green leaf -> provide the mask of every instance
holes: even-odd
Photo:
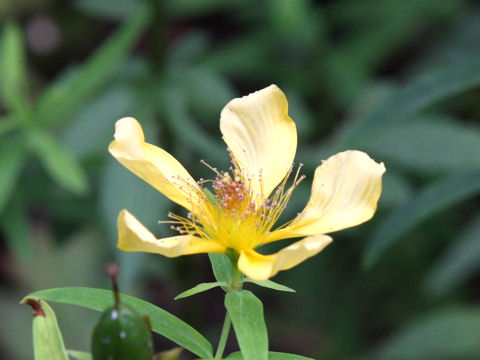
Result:
[[[81,111],[74,118],[63,134],[61,143],[71,154],[77,158],[82,158],[99,154],[107,156],[106,147],[113,138],[114,126],[115,122],[119,119],[133,113],[133,105],[134,101],[131,89],[124,86],[112,86],[86,105],[82,107]]]
[[[226,293],[225,301],[225,305],[231,318],[242,355],[245,359],[268,360],[268,337],[267,330],[264,319],[262,302],[250,291],[243,290],[241,291],[234,291]]]
[[[10,21],[5,23],[3,30],[0,36],[0,93],[6,105],[13,111],[20,110],[26,103],[26,96],[25,92],[26,80],[25,51],[23,43],[23,36],[19,26],[15,23]]]
[[[215,277],[218,282],[223,282],[228,284],[232,284],[232,271],[233,273],[232,263],[229,257],[225,254],[209,253],[209,258],[212,265],[212,269]]]
[[[274,282],[270,280],[258,281],[247,278],[243,281],[255,284],[263,287],[272,289],[280,291],[291,292],[295,292],[295,290],[291,288],[281,284]]]
[[[1,137],[17,127],[18,123],[15,117],[11,116],[4,116],[0,117],[0,137]]]
[[[176,133],[181,134],[178,141],[183,141],[188,144],[190,148],[195,148],[201,152],[204,157],[217,164],[222,162],[228,158],[228,154],[215,138],[211,136],[198,126],[190,114],[187,107],[190,101],[181,89],[176,87],[171,87],[164,92],[164,101],[161,105],[166,116],[165,118]]]
[[[0,148],[0,213],[12,194],[22,167],[24,154],[24,145],[22,141],[16,137],[1,142]]]
[[[32,245],[33,239],[30,235],[30,226],[28,217],[26,212],[25,205],[20,197],[16,196],[6,209],[0,218],[0,223],[10,250],[19,262],[30,260],[29,259],[33,252]]]
[[[35,360],[68,360],[68,358],[63,341],[54,312],[46,302],[40,298],[35,296],[30,295],[22,299],[21,303],[30,305],[32,308],[34,313],[33,328],[33,340]]]
[[[112,248],[116,244],[118,239],[117,220],[120,210],[127,209],[148,228],[155,232],[170,228],[159,225],[157,220],[166,218],[169,205],[169,200],[152,187],[120,165],[113,157],[108,157],[101,177],[99,203],[100,211]],[[147,257],[152,256],[144,253],[118,252],[117,257],[120,264],[120,275],[124,291],[133,292],[138,281],[138,274],[145,267]],[[156,266],[163,266],[160,273],[168,275],[168,270],[171,262],[158,257]],[[146,130],[146,134],[151,133]]]
[[[73,3],[76,8],[83,12],[87,14],[106,19],[115,20],[127,18],[137,11],[141,5],[141,2],[134,0],[122,0],[108,1],[86,0],[75,0]]]
[[[448,291],[466,281],[468,277],[477,272],[480,268],[480,243],[479,239],[480,229],[480,215],[478,214],[462,231],[460,236],[452,240],[450,245],[446,250],[427,275],[425,284],[428,291],[436,295],[440,295],[444,294]]]
[[[75,159],[61,147],[59,143],[47,132],[37,130],[35,131],[29,131],[27,139],[31,150],[39,157],[48,173],[59,185],[76,194],[85,194],[88,190],[88,183],[87,178],[83,170]]]
[[[396,162],[406,168],[423,173],[427,171],[436,172],[443,172],[480,166],[480,128],[465,125],[460,122],[450,119],[435,117],[431,118],[420,118],[408,123],[396,124],[383,130],[381,134],[367,143],[364,148],[368,152],[378,156],[388,162]]]
[[[407,202],[394,209],[389,215],[377,228],[369,242],[364,257],[364,266],[369,267],[373,265],[378,259],[383,251],[400,239],[400,237],[419,223],[427,218],[432,216],[440,211],[449,207],[476,194],[480,191],[480,169],[458,172],[430,186]]]
[[[192,288],[181,293],[175,297],[175,301],[176,300],[188,297],[202,292],[207,291],[213,288],[221,286],[224,287],[230,285],[224,282],[211,282],[209,283],[203,283],[199,284]]]
[[[459,307],[435,312],[410,324],[389,339],[369,358],[376,359],[401,359],[405,360],[428,359],[461,359],[469,357],[476,358],[480,352],[480,344],[478,336],[480,333],[480,309],[477,307]]]
[[[79,360],[92,360],[92,357],[90,353],[79,351],[71,350],[67,350],[68,355],[73,358]]]
[[[411,115],[441,100],[455,95],[472,88],[480,84],[480,63],[469,63],[460,65],[456,64],[426,73],[411,81],[403,87],[393,92],[387,98],[377,109],[358,119],[348,127],[345,127],[343,133],[339,134],[338,140],[335,146],[335,150],[356,147],[366,144],[373,139],[388,126],[403,117]]]
[[[153,331],[169,339],[200,357],[205,358],[212,358],[212,346],[203,336],[189,325],[173,315],[162,309],[152,304],[140,299],[130,296],[121,294],[121,301],[131,306],[140,314],[149,316]],[[102,311],[113,304],[112,292],[107,290],[81,287],[65,287],[38,291],[30,295],[40,297],[46,300],[80,306],[99,311]]]
[[[90,98],[114,76],[119,66],[126,58],[130,50],[134,45],[148,24],[150,16],[147,7],[141,7],[135,15],[130,17],[84,64],[56,83],[44,92],[38,100],[37,107],[37,113],[38,121],[43,124],[53,124],[68,120],[86,100]]]
[[[268,359],[271,360],[315,360],[312,358],[306,357],[299,355],[286,353],[276,352],[269,352],[268,355]],[[241,360],[245,359],[242,356],[241,352],[234,352],[236,353],[232,353],[225,359],[232,360]]]

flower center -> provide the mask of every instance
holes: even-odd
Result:
[[[185,218],[169,212],[171,228],[182,234],[187,234],[201,237],[207,240],[218,242],[227,247],[240,251],[246,249],[253,249],[262,245],[264,239],[270,232],[284,210],[293,191],[306,176],[298,176],[302,165],[298,167],[292,185],[286,189],[288,179],[292,172],[292,167],[283,180],[268,199],[263,193],[257,194],[252,191],[251,180],[244,175],[234,160],[229,172],[221,172],[202,161],[201,162],[215,172],[216,176],[214,180],[199,180],[200,192],[199,196],[203,201],[199,204],[192,204],[193,211]],[[205,185],[211,184],[212,193]]]

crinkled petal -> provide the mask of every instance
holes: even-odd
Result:
[[[240,271],[250,278],[259,281],[266,280],[274,276],[280,271],[289,269],[322,251],[328,244],[332,242],[332,237],[325,235],[313,235],[305,238],[287,247],[272,255],[263,255],[251,249],[242,251],[238,261],[238,267]]]
[[[382,176],[385,171],[383,163],[377,163],[366,154],[360,151],[354,151],[349,150],[335,155],[324,162],[316,169],[312,186],[311,196],[305,208],[294,220],[289,226],[272,235],[277,238],[303,235],[324,234],[348,228],[362,223],[370,219],[376,210],[382,187]]]
[[[292,165],[294,159],[297,143],[297,136],[295,124],[288,114],[288,103],[284,94],[275,84],[244,97],[235,99],[229,102],[221,112],[220,127],[224,139],[233,157],[237,162],[244,177],[250,181],[250,187],[259,197],[259,202],[267,197],[285,176]]]
[[[144,134],[141,126],[135,118],[128,117],[118,120],[115,126],[115,140],[110,143],[109,147],[109,151],[122,165],[162,193],[168,198],[187,209],[190,210],[195,206],[202,203],[200,196],[201,192],[195,181],[185,169],[172,155],[160,148],[145,142]]]
[[[126,210],[122,210],[119,214],[117,224],[119,237],[117,246],[122,250],[127,251],[145,252],[161,254],[167,257],[176,257],[184,255],[203,253],[221,253],[225,252],[225,247],[214,242],[190,235],[184,235],[158,239],[130,213]]]

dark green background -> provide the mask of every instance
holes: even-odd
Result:
[[[172,297],[201,281],[214,281],[206,254],[175,259],[116,251],[116,216],[121,208],[127,208],[160,237],[170,234],[168,227],[158,224],[170,210],[182,211],[114,161],[107,152],[117,118],[134,115],[144,126],[148,141],[166,149],[182,162],[195,178],[213,175],[198,162],[202,159],[219,168],[227,168],[229,160],[218,128],[219,112],[228,101],[275,83],[286,93],[299,135],[296,162],[303,162],[307,178],[294,194],[285,214],[292,217],[307,202],[313,171],[322,159],[345,149],[361,149],[386,165],[384,189],[376,216],[363,226],[333,234],[334,241],[323,253],[274,279],[297,290],[296,295],[247,286],[264,301],[272,350],[297,353],[319,359],[478,359],[480,355],[480,272],[480,122],[480,6],[476,1],[448,0],[354,0],[322,1],[294,0],[174,0],[166,1],[104,0],[0,0],[0,313],[0,350],[2,359],[32,359],[30,309],[16,304],[27,292],[59,286],[109,287],[101,264],[115,258],[121,263],[121,287],[123,292],[154,302],[194,325],[216,344],[225,310],[220,289],[175,302]],[[67,347],[86,351],[98,313],[62,305],[54,305]],[[155,337],[157,352],[172,346],[167,340]],[[237,349],[233,340],[228,350]]]

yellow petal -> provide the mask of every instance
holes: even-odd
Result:
[[[294,159],[297,142],[296,128],[294,122],[288,115],[288,103],[284,94],[275,84],[244,97],[235,99],[229,102],[221,112],[220,127],[224,139],[234,158],[237,162],[245,178],[250,179],[251,187],[255,194],[259,194],[261,201],[268,196],[288,172]]]
[[[158,239],[130,213],[126,210],[122,210],[119,215],[117,222],[119,237],[117,246],[122,250],[129,251],[156,253],[169,257],[176,257],[184,255],[203,253],[220,253],[225,252],[225,247],[214,242],[190,235],[184,235]]]
[[[289,269],[297,265],[310,257],[315,255],[326,247],[333,239],[326,235],[313,235],[305,238],[287,247],[272,255],[262,255],[253,250],[246,250],[241,253],[238,262],[238,266],[241,272],[250,278],[259,281],[266,280],[274,276],[280,271]]]
[[[385,171],[383,163],[377,163],[366,154],[359,151],[346,151],[336,154],[325,161],[316,169],[312,186],[311,196],[305,208],[289,226],[278,232],[293,233],[307,235],[333,232],[360,224],[370,219],[376,210],[382,187],[382,176]]]
[[[145,142],[144,134],[141,126],[136,119],[128,117],[118,120],[115,126],[115,140],[110,143],[109,147],[109,151],[122,165],[162,193],[171,200],[189,210],[192,210],[193,205],[202,203],[199,197],[200,191],[198,186],[194,180],[181,164],[172,156],[167,152],[160,148]]]

